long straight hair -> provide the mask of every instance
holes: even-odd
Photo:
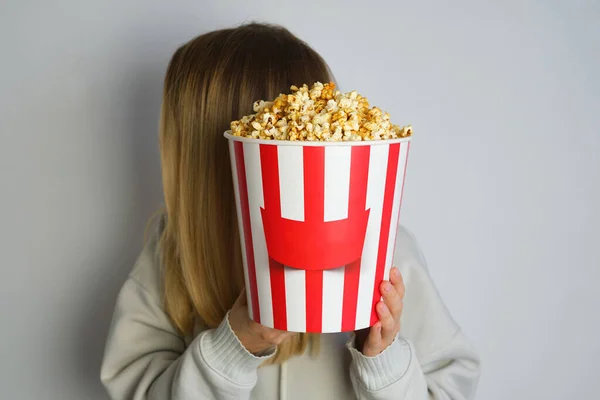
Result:
[[[231,121],[253,112],[253,102],[260,99],[269,100],[289,90],[289,86],[331,81],[332,75],[321,56],[283,27],[252,23],[235,28],[215,31],[196,37],[178,49],[172,57],[165,77],[160,129],[160,144],[163,184],[166,206],[166,222],[160,241],[164,275],[164,307],[172,322],[182,334],[191,334],[197,318],[207,327],[213,328],[219,325],[245,285],[227,139],[222,136]],[[309,341],[316,347],[318,336],[300,334],[280,346],[272,362],[279,363],[294,355],[304,352]]]

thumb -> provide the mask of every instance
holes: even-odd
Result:
[[[380,353],[380,351],[382,344],[382,327],[381,322],[377,322],[375,325],[370,328],[369,334],[366,340],[362,351],[365,356],[373,357]]]

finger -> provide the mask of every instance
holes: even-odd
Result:
[[[377,305],[377,313],[380,321],[382,325],[382,331],[381,335],[384,343],[390,343],[395,337],[397,333],[397,323],[386,304],[383,302],[379,302]]]
[[[265,341],[271,344],[278,345],[296,334],[296,333],[292,332],[282,331],[266,328],[261,334],[261,338]]]
[[[279,330],[275,330],[276,334],[277,332],[277,337],[283,339],[281,340],[285,340],[288,339],[297,335],[297,333],[295,332],[283,331]]]
[[[364,355],[369,357],[373,357],[377,355],[381,352],[383,348],[382,329],[382,322],[377,322],[370,328],[369,333],[363,347],[362,351]]]
[[[380,291],[384,301],[393,316],[394,320],[399,321],[402,310],[402,299],[397,292],[395,288],[391,283],[387,281],[383,281],[380,286]]]
[[[396,291],[401,298],[404,298],[405,292],[405,287],[402,275],[397,267],[393,267],[390,273],[390,280]]]
[[[276,329],[264,326],[259,324],[260,328],[260,332],[261,336],[265,339],[274,339],[280,336],[286,336],[289,334],[295,334],[292,332],[290,332]]]
[[[279,335],[277,332],[271,329],[265,328],[263,327],[259,333],[261,339],[267,342],[271,343],[276,340],[276,339]]]
[[[278,345],[282,343],[292,339],[296,334],[295,332],[285,332],[281,334],[280,334],[278,338],[276,338],[274,344]]]
[[[298,333],[296,332],[285,332],[284,334],[286,338],[294,337],[298,335]]]

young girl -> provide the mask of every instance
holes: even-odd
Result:
[[[428,274],[425,261],[413,237],[401,227],[399,231],[390,282],[383,282],[380,288],[383,299],[376,308],[379,321],[369,329],[353,333],[327,334],[300,334],[273,330],[250,321],[243,291],[244,281],[227,139],[222,136],[231,121],[251,113],[254,100],[274,98],[294,84],[329,82],[332,78],[327,65],[315,51],[283,28],[255,24],[203,34],[176,50],[166,73],[160,131],[160,143],[166,211],[152,229],[150,238],[120,293],[106,347],[100,378],[115,400],[324,399],[410,400],[415,399],[473,399],[479,375],[479,359],[444,306]]]

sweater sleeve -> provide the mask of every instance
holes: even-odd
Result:
[[[141,253],[129,277],[120,291],[107,340],[101,370],[101,379],[113,400],[190,400],[195,399],[218,400],[249,399],[257,380],[257,368],[266,359],[272,356],[273,352],[257,357],[246,350],[230,327],[227,315],[217,328],[204,330],[188,345],[172,324],[162,307],[161,282],[162,274],[157,242],[162,228],[162,220]]]
[[[217,399],[249,399],[257,379],[257,366],[270,356],[257,357],[247,351],[239,341],[229,326],[228,318],[224,319],[218,328],[202,331],[186,349],[183,338],[177,334],[159,304],[136,280],[130,278],[124,285],[120,293],[107,342],[101,370],[101,379],[113,400]]]
[[[413,237],[402,227],[399,232],[396,246],[395,263],[402,272],[406,288],[400,334],[388,348],[375,357],[367,357],[355,349],[352,341],[347,344],[351,355],[350,375],[357,400],[465,400],[474,398],[480,372],[478,355],[450,315],[436,289],[428,273],[424,258]]]

